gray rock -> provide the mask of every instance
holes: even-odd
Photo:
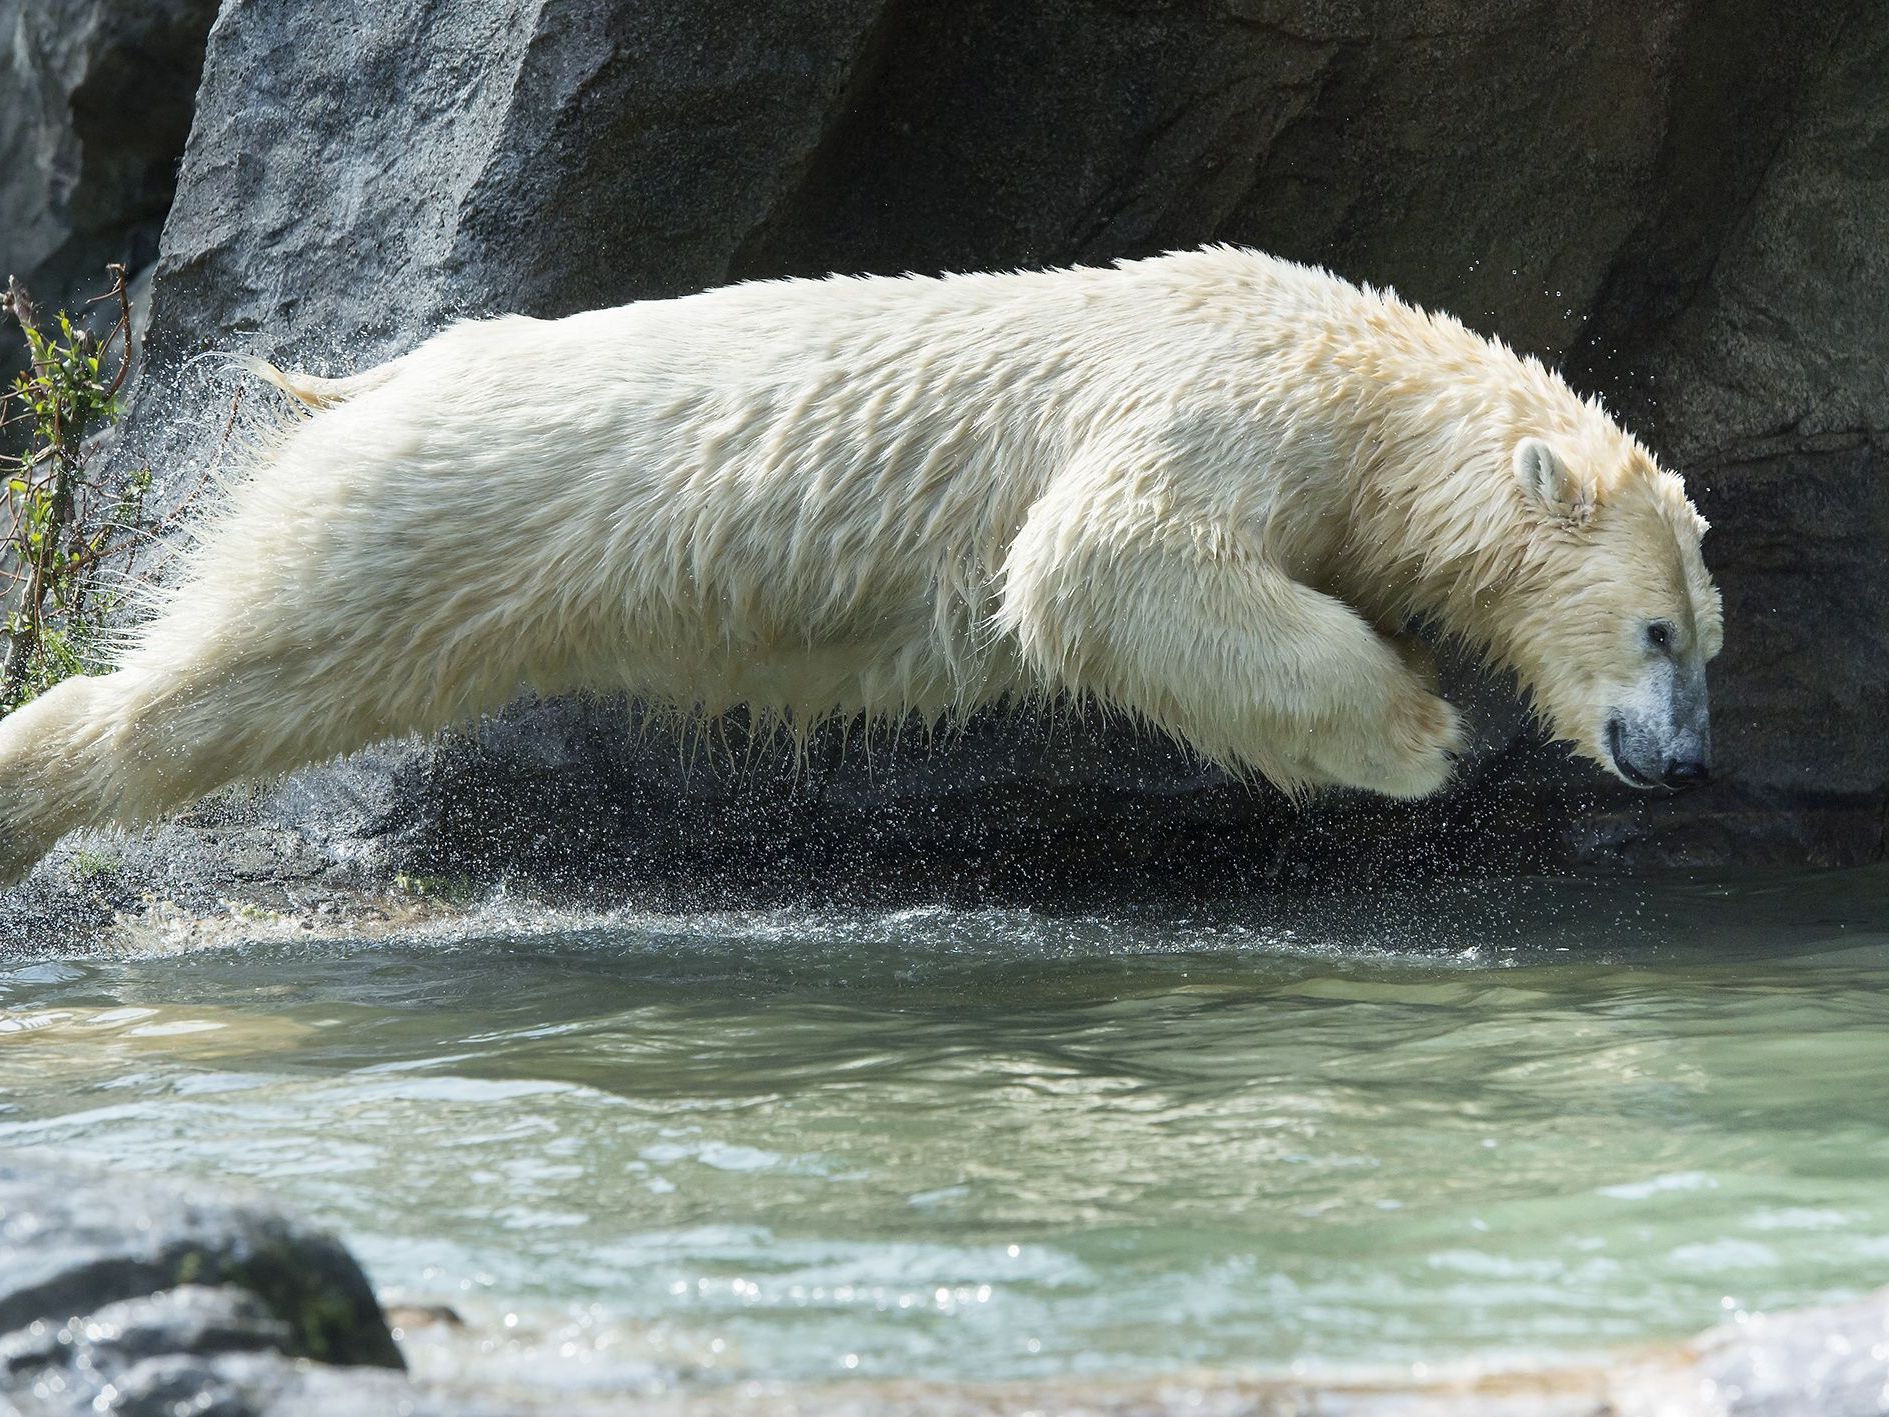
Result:
[[[269,1353],[228,1352],[206,1357],[168,1355],[147,1359],[122,1372],[112,1383],[110,1412],[128,1417],[173,1417],[180,1412],[217,1417],[409,1417],[525,1417],[518,1407],[472,1394],[440,1395],[415,1386],[399,1373],[359,1367],[337,1367]],[[94,1409],[62,1407],[55,1402],[40,1409],[26,1404],[23,1417],[77,1417]]]
[[[46,315],[100,293],[107,287],[104,265],[116,260],[134,271],[154,261],[190,125],[205,39],[217,6],[210,0],[0,0],[0,152],[8,155],[0,167],[0,280],[15,274],[33,291]],[[0,370],[11,368],[21,348],[17,330],[0,330]]]
[[[225,1352],[204,1356],[167,1354],[145,1359],[115,1372],[107,1389],[43,1380],[14,1394],[8,1417],[88,1417],[101,1409],[120,1417],[200,1417],[422,1417],[526,1417],[522,1407],[471,1393],[439,1394],[417,1387],[401,1374],[382,1369],[331,1366],[269,1352]],[[548,1404],[530,1410],[546,1413],[562,1410]],[[93,1405],[100,1396],[110,1404],[102,1409]]]
[[[82,1356],[118,1363],[157,1353],[197,1353],[261,1347],[331,1363],[400,1367],[400,1358],[363,1274],[338,1241],[257,1206],[189,1198],[161,1186],[102,1178],[18,1158],[0,1161],[0,1332],[11,1335],[0,1346],[8,1370],[72,1363]]]
[[[1889,1412],[1889,1290],[1850,1302],[1746,1318],[1702,1334],[1678,1351],[1637,1363],[1627,1359],[1614,1364],[1611,1409],[1626,1417],[1670,1417],[1693,1413],[1706,1417],[1877,1417]]]
[[[314,366],[367,364],[404,350],[454,316],[520,310],[549,316],[649,295],[682,293],[727,279],[732,253],[766,222],[820,142],[873,33],[884,0],[787,0],[755,9],[702,0],[651,8],[594,0],[474,7],[424,0],[358,7],[347,25],[289,0],[229,0],[211,34],[200,103],[164,242],[154,313],[165,359],[233,343]],[[138,426],[148,431],[177,419],[154,401]],[[198,428],[186,419],[184,446],[194,449]]]
[[[166,1417],[182,1409],[228,1417],[282,1417],[306,1413],[475,1413],[496,1410],[470,1399],[446,1403],[415,1390],[404,1377],[402,1359],[364,1276],[341,1243],[257,1204],[189,1195],[149,1181],[101,1177],[34,1160],[0,1160],[0,1410],[45,1417],[100,1411]]]
[[[444,1395],[415,1388],[363,1274],[339,1242],[260,1205],[185,1193],[147,1180],[104,1177],[17,1156],[0,1161],[0,1412],[28,1417],[72,1417],[106,1410],[129,1417],[172,1417],[181,1411],[218,1417],[355,1417],[485,1417],[516,1410],[469,1393]]]
[[[1719,96],[1741,119],[1739,143],[1698,148],[1710,171],[1739,159],[1755,169],[1703,224],[1697,212],[1701,175],[1675,171],[1676,191],[1648,215],[1656,249],[1622,265],[1617,296],[1596,316],[1597,338],[1636,346],[1637,377],[1619,381],[1614,394],[1684,472],[1713,528],[1705,546],[1726,598],[1727,650],[1715,668],[1715,732],[1724,782],[1709,792],[1668,804],[1637,804],[1621,815],[1660,842],[1658,855],[1835,866],[1881,858],[1889,788],[1889,370],[1889,247],[1882,238],[1889,207],[1889,12],[1865,5],[1839,23],[1818,22],[1819,42],[1768,33],[1782,12],[1762,18],[1758,28],[1803,86],[1788,107],[1766,101],[1780,72],[1758,77],[1757,91]],[[1670,251],[1667,243],[1697,237],[1690,255]]]
[[[55,1326],[40,1320],[0,1337],[0,1369],[13,1374],[40,1369],[114,1369],[128,1367],[149,1357],[178,1353],[197,1354],[254,1350],[290,1352],[296,1338],[289,1324],[271,1313],[254,1294],[240,1287],[183,1284],[143,1297],[107,1304],[78,1319]]]

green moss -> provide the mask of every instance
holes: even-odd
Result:
[[[398,873],[393,880],[395,889],[407,894],[463,906],[477,903],[482,898],[483,888],[478,881],[464,875],[433,875]]]
[[[95,882],[116,872],[122,864],[117,854],[109,851],[83,849],[74,853],[68,866],[74,880],[82,884]]]

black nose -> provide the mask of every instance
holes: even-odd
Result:
[[[1710,767],[1703,758],[1674,758],[1667,761],[1661,779],[1664,784],[1675,789],[1701,785],[1710,780]]]

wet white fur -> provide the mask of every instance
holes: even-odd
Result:
[[[268,774],[497,708],[521,689],[622,691],[706,713],[745,703],[803,725],[832,713],[945,718],[994,701],[1082,696],[1180,737],[1215,759],[1295,791],[1333,783],[1416,797],[1443,785],[1460,732],[1455,712],[1431,692],[1420,650],[1389,636],[1419,612],[1516,670],[1553,727],[1595,757],[1607,697],[1641,673],[1637,618],[1659,614],[1716,649],[1717,601],[1698,555],[1699,522],[1673,479],[1601,412],[1536,363],[1382,293],[1245,250],[1213,248],[1099,270],[757,283],[546,322],[517,317],[462,324],[353,381],[283,377],[315,411],[264,451],[113,674],[63,684],[0,724],[0,876],[15,877],[74,826],[150,818],[238,777]],[[1570,474],[1558,495],[1523,485],[1515,452],[1527,438],[1546,439]]]

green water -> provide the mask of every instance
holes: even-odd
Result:
[[[869,1374],[984,1378],[1568,1355],[1697,1329],[1742,1312],[1843,1298],[1889,1282],[1889,872],[1725,885],[1495,884],[1430,886],[1396,895],[1068,918],[1017,911],[773,912],[565,920],[497,909],[476,926],[372,943],[309,939],[144,959],[79,959],[0,965],[0,1147],[42,1147],[123,1170],[250,1182],[347,1236],[384,1292],[543,1335],[539,1358],[618,1349],[615,1383]]]

